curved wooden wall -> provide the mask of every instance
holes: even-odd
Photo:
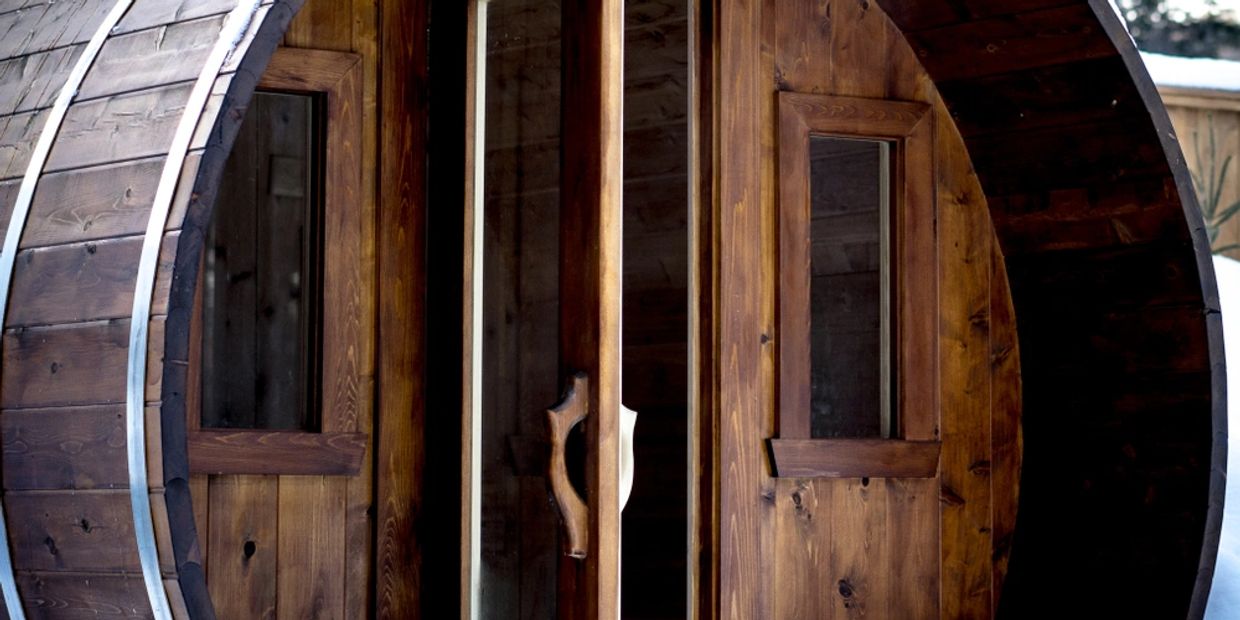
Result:
[[[182,246],[181,221],[191,203],[208,200],[254,84],[299,1],[244,2],[236,17],[247,20],[240,40],[221,43],[235,48],[217,73],[199,76],[226,29],[226,16],[240,5],[234,0],[135,0],[105,41],[69,108],[38,181],[17,257],[3,342],[3,372],[0,385],[4,501],[17,583],[29,616],[73,616],[94,611],[140,616],[153,614],[137,554],[126,457],[126,364],[138,262],[159,179],[178,125],[187,114],[196,126],[172,203],[154,282],[145,383],[147,460],[158,564],[170,608],[176,616],[213,617],[198,556],[188,491],[183,393],[186,337],[175,337],[189,324],[186,314],[168,314],[170,292],[184,287],[184,271],[172,276]],[[0,221],[8,224],[18,188],[51,105],[84,47],[116,4],[113,0],[0,1],[0,159]],[[193,84],[202,78],[212,87],[204,110],[186,107]]]
[[[1008,617],[1179,617],[1200,617],[1211,578],[1220,522],[1225,450],[1224,372],[1217,295],[1204,230],[1176,136],[1129,37],[1105,0],[924,0],[917,2],[879,0],[930,74],[960,129],[987,197],[1008,266],[1022,346],[1025,450],[1019,514],[1009,577],[998,612]],[[1059,593],[1069,591],[1079,600],[1066,611]]]

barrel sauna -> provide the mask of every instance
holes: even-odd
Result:
[[[1130,40],[1106,0],[814,0],[674,2],[634,2],[626,25],[686,23],[682,52],[691,82],[678,147],[690,154],[675,173],[692,188],[693,213],[677,232],[693,237],[688,307],[645,307],[644,326],[692,315],[693,466],[686,611],[702,618],[836,617],[864,609],[873,617],[1201,617],[1208,594],[1221,521],[1226,427],[1221,325],[1207,238],[1176,134]],[[442,147],[445,131],[471,136],[468,75],[476,0],[455,9],[421,0],[121,0],[0,0],[0,254],[2,501],[0,588],[8,617],[448,617],[478,584],[449,573],[466,565],[461,496],[427,469],[462,457],[457,398],[428,416],[428,376],[461,383],[456,369],[435,365],[463,329],[460,311],[437,309],[437,286],[460,296],[461,274],[426,253],[434,238],[465,233],[429,229],[444,216],[428,207],[429,169],[470,178],[466,146]],[[901,130],[931,140],[929,169],[906,163],[899,174],[923,181],[938,214],[917,224],[935,239],[921,284],[932,303],[925,313],[901,315],[935,335],[919,352],[934,371],[920,388],[931,406],[883,482],[856,472],[822,477],[821,451],[788,433],[779,354],[795,348],[780,321],[796,291],[779,283],[780,106],[797,95],[901,102],[873,108],[933,119]],[[337,414],[307,433],[214,433],[196,427],[201,396],[198,312],[206,243],[224,172],[246,114],[265,79],[270,90],[325,92],[329,128],[357,124],[356,136],[327,140],[327,165],[351,181],[327,203],[357,207],[325,227],[338,232],[337,310],[348,356],[318,355]],[[873,534],[885,556],[836,542],[850,527]],[[545,29],[527,36],[572,37],[572,30]],[[864,505],[881,487],[885,513]],[[571,9],[625,2],[565,3]]]

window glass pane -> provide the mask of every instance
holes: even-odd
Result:
[[[205,243],[203,284],[202,427],[317,430],[317,356],[319,293],[320,206],[316,96],[259,91],[254,97],[224,171],[221,189]]]
[[[891,437],[891,386],[889,344],[888,204],[890,147],[887,142],[812,135],[810,139],[811,251],[811,408],[811,433],[813,437]]]

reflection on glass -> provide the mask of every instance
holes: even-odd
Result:
[[[811,435],[816,438],[883,438],[892,436],[892,387],[890,347],[889,223],[890,147],[887,142],[813,135],[810,139],[811,253]]]
[[[319,221],[321,208],[316,99],[313,95],[259,92],[253,97],[223,174],[219,196],[205,242],[203,284],[202,427],[317,430],[317,367],[318,314],[321,301],[319,289]]]
[[[553,618],[557,616],[559,571],[561,556],[559,515],[548,495],[545,409],[559,400],[559,195],[561,67],[561,4],[542,0],[494,0],[487,3],[484,92],[483,235],[481,435],[481,506],[479,616],[483,620]]]

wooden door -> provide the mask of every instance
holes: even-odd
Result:
[[[615,618],[619,615],[621,203],[621,98],[623,3],[617,0],[554,3],[499,0],[472,3],[470,19],[471,55],[468,100],[472,115],[467,125],[466,258],[464,369],[462,618],[520,617]],[[584,415],[583,502],[564,469],[568,430]],[[551,482],[558,510],[547,507],[547,479]]]

